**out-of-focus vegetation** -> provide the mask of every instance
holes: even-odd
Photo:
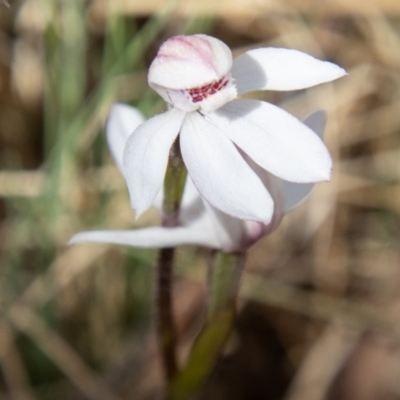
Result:
[[[237,329],[202,395],[201,399],[340,399],[375,400],[400,398],[399,376],[400,372],[400,252],[400,7],[395,0],[347,8],[334,2],[269,2],[243,7],[244,0],[213,15],[212,2],[200,11],[171,2],[159,9],[154,1],[135,8],[134,0],[119,8],[114,1],[10,0],[10,8],[0,5],[0,399],[76,399],[156,399],[163,384],[152,325],[152,281],[155,251],[100,245],[65,246],[72,234],[85,229],[123,229],[156,223],[159,217],[150,211],[135,223],[123,180],[113,163],[104,142],[103,128],[110,105],[117,100],[138,106],[147,117],[163,110],[163,102],[146,85],[146,70],[161,42],[173,34],[205,32],[224,40],[237,54],[250,47],[275,46],[295,48],[343,66],[350,75],[336,82],[293,93],[257,93],[260,99],[280,104],[299,118],[320,107],[328,111],[326,142],[335,161],[333,181],[318,185],[310,198],[296,211],[288,215],[279,230],[252,248],[243,280]],[[175,291],[177,324],[180,335],[180,352],[182,361],[203,317],[207,250],[190,248],[180,250]]]

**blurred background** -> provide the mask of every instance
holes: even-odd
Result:
[[[318,185],[309,199],[286,217],[277,231],[252,247],[241,286],[237,326],[199,399],[260,400],[268,399],[391,400],[400,398],[400,3],[396,0],[223,0],[217,1],[109,0],[9,0],[9,6],[0,5],[0,399],[25,400],[103,400],[158,399],[163,385],[153,326],[153,284],[155,251],[103,245],[65,246],[72,234],[87,229],[124,229],[158,223],[158,215],[151,210],[135,223],[125,185],[107,150],[103,127],[111,104],[119,100],[139,107],[148,118],[164,109],[163,101],[147,87],[146,70],[162,41],[175,34],[208,33],[228,43],[236,56],[252,47],[269,46],[294,48],[341,65],[350,74],[334,83],[289,93],[261,92],[254,96],[279,105],[300,118],[321,107],[329,113],[325,139],[334,160],[333,181]],[[179,249],[175,293],[180,358],[184,359],[204,317],[206,266],[209,249]]]

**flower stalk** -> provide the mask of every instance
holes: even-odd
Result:
[[[183,162],[178,141],[175,141],[170,152],[169,161],[165,177],[164,184],[163,219],[161,224],[165,227],[173,227],[178,225],[179,221],[179,209],[186,181],[187,171]]]
[[[232,331],[236,315],[236,301],[240,279],[245,263],[245,253],[230,254],[217,252],[210,261],[208,281],[209,293],[208,316],[207,323],[196,338],[191,350],[186,364],[171,382],[169,388],[169,400],[183,400],[189,397],[201,389],[213,370],[224,346]]]
[[[160,249],[157,264],[157,297],[156,301],[158,317],[157,328],[163,363],[167,380],[170,382],[177,372],[176,351],[176,331],[174,323],[173,308],[173,269],[175,249],[174,247]],[[171,150],[164,185],[164,195],[162,225],[164,227],[176,227],[179,223],[179,209],[186,178],[186,169],[183,163],[180,154],[179,145],[176,141]]]
[[[208,297],[209,301],[208,308],[208,317],[210,320],[222,309],[231,307],[235,308],[235,301],[239,286],[240,280],[245,263],[246,258],[244,253],[227,254],[227,253],[218,252],[215,256],[214,262],[209,265],[208,288],[209,292]]]

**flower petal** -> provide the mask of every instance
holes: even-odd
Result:
[[[142,115],[136,108],[120,103],[116,103],[112,107],[109,114],[106,125],[106,138],[112,155],[118,167],[122,172],[123,149],[130,134],[144,121],[144,117]]]
[[[327,118],[326,113],[324,110],[317,110],[306,117],[303,121],[303,123],[309,127],[311,129],[322,139],[323,139],[326,122]]]
[[[309,55],[297,50],[278,48],[259,48],[248,51],[234,60],[232,70],[232,75],[236,83],[238,94],[242,94],[246,92],[258,90],[294,90],[307,88],[322,83],[331,81],[346,75],[345,71],[335,64],[325,61],[321,61]]]
[[[231,216],[220,211],[205,201],[203,200],[204,206],[212,224],[221,249],[226,252],[239,251],[244,248],[246,238],[244,236],[245,221]],[[251,221],[255,224],[259,224],[264,226],[262,223]]]
[[[271,195],[274,202],[274,209],[273,216],[269,224],[266,225],[260,222],[245,220],[240,220],[224,213],[218,210],[203,200],[208,215],[214,227],[215,233],[219,240],[221,249],[226,252],[241,251],[245,251],[264,236],[273,232],[279,225],[284,215],[283,204],[283,195],[282,180],[274,176],[263,169],[253,162],[247,155],[243,154],[243,157],[252,169],[260,178]]]
[[[162,44],[157,55],[150,66],[148,77],[149,85],[157,91],[158,87],[162,87],[168,89],[189,89],[199,87],[217,81],[227,74],[231,68],[232,64],[232,54],[228,46],[221,41],[213,37],[202,34],[187,36],[176,36],[172,37]]]
[[[181,245],[197,245],[218,248],[218,243],[211,229],[198,228],[196,225],[192,227],[178,227],[174,228],[152,227],[134,230],[108,231],[93,231],[81,232],[73,236],[68,244],[89,243],[103,243],[125,245],[134,247],[151,248],[158,248],[175,247]]]
[[[198,113],[193,113],[188,116],[183,125],[180,137],[181,150],[183,158],[193,182],[203,197],[214,206],[220,210],[237,218],[261,221],[267,224],[270,220],[273,212],[273,201],[269,194],[260,180],[243,159],[231,141],[221,133],[219,129],[204,116]]]
[[[315,185],[314,183],[308,184],[300,184],[286,181],[282,181],[283,182],[284,200],[284,211],[287,212],[296,207],[308,197]],[[318,110],[307,117],[303,122],[309,127],[322,139],[323,137],[326,121],[326,113],[322,110]]]
[[[155,116],[139,126],[128,139],[124,150],[123,161],[123,171],[128,187],[132,206],[136,211],[136,218],[150,207],[153,203],[162,186],[168,161],[168,157],[171,146],[179,133],[182,122],[186,114],[178,109],[172,109],[165,113]]]
[[[284,215],[284,194],[282,182],[283,181],[262,168],[257,164],[247,155],[243,153],[243,157],[252,169],[259,177],[270,194],[274,202],[274,211],[273,216],[269,224],[263,225],[257,224],[252,221],[245,221],[245,236],[246,240],[245,245],[248,247],[256,242],[264,236],[273,232],[279,225]]]
[[[291,182],[283,181],[284,199],[284,207],[285,213],[293,209],[303,202],[311,192],[315,185],[316,184],[300,184]]]
[[[234,100],[217,111],[209,115],[210,120],[221,129],[224,133],[229,138],[255,161],[258,165],[277,176],[288,181],[306,183],[329,180],[331,172],[332,163],[329,153],[320,138],[309,128],[287,112],[271,104],[255,100]]]

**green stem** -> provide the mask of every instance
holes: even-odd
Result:
[[[230,254],[216,253],[213,257],[210,263],[209,274],[209,311],[207,324],[202,330],[196,339],[192,347],[187,363],[172,381],[169,388],[169,398],[172,400],[182,400],[186,399],[200,389],[204,384],[211,373],[232,330],[236,315],[236,299],[238,291],[240,279],[245,263],[245,254]]]
[[[169,162],[165,177],[164,184],[163,220],[162,225],[166,227],[170,227],[177,226],[179,222],[179,212],[180,204],[186,180],[187,172],[180,153],[179,143],[176,141],[171,149]]]
[[[160,250],[158,258],[157,269],[157,299],[158,321],[158,333],[165,373],[169,383],[177,373],[177,366],[175,350],[176,346],[176,333],[173,315],[173,300],[172,296],[173,280],[173,268],[175,248],[166,248]],[[173,227],[179,225],[179,209],[185,183],[187,173],[180,154],[179,144],[176,142],[171,149],[170,158],[165,178],[164,187],[164,196],[162,225],[165,227]]]
[[[219,252],[215,255],[214,260],[209,267],[209,275],[208,279],[209,297],[208,318],[212,319],[214,315],[218,313],[219,310],[229,307],[234,307],[237,293],[238,292],[240,279],[245,263],[245,254],[227,254]]]

